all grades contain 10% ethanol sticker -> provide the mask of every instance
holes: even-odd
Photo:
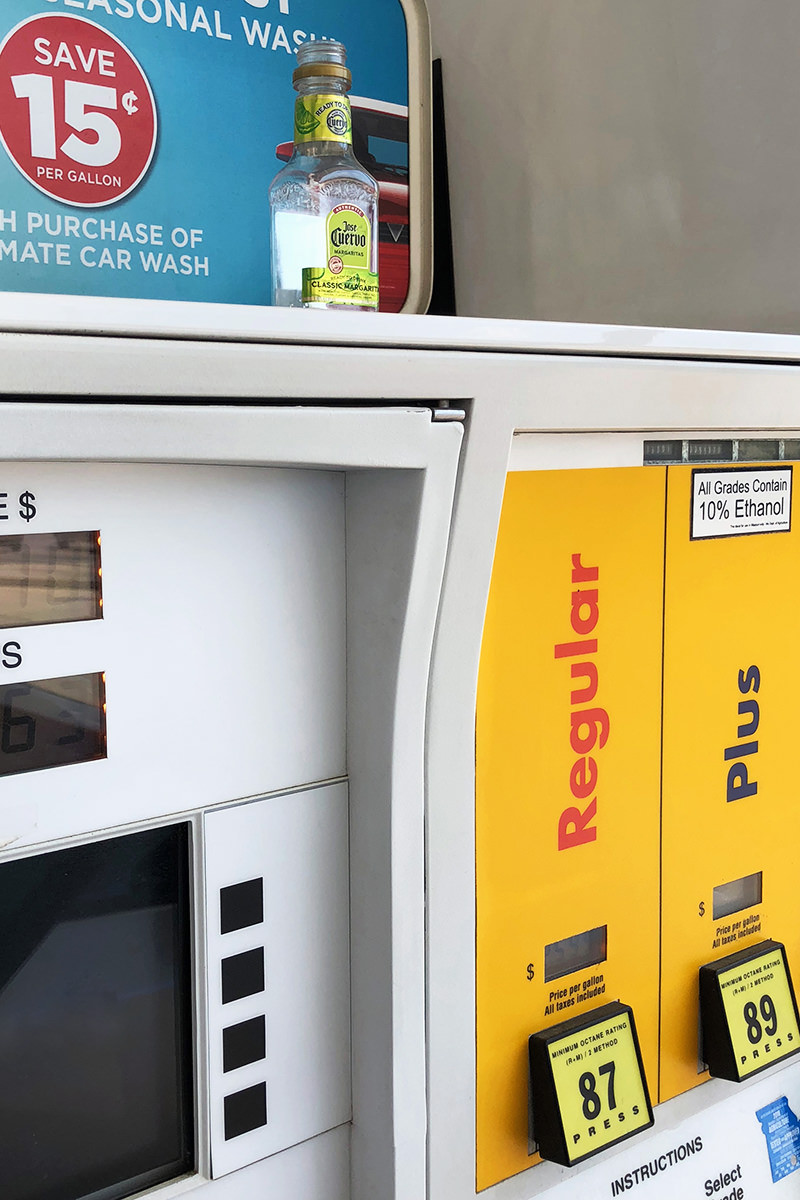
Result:
[[[695,540],[756,534],[789,532],[791,528],[792,483],[793,469],[791,465],[776,467],[751,467],[708,469],[696,469],[692,472],[690,538]]]

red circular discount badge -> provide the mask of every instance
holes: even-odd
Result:
[[[39,189],[54,199],[79,207],[96,207],[114,203],[132,191],[146,175],[155,150],[157,126],[155,102],[147,77],[129,50],[105,29],[83,18],[65,14],[45,14],[25,20],[9,33],[0,47],[0,137],[15,166]]]

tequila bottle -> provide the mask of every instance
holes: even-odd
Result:
[[[352,120],[348,95],[352,83],[344,46],[334,41],[313,41],[300,46],[292,81],[298,94],[295,106],[294,149],[291,158],[275,177],[270,188],[272,276],[272,303],[281,306],[375,310],[378,306],[378,190],[376,182],[355,158],[352,147]]]

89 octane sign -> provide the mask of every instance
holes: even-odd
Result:
[[[105,29],[83,18],[64,14],[45,14],[25,20],[9,33],[0,47],[0,137],[14,164],[29,181],[51,198],[77,207],[99,207],[116,202],[136,188],[148,171],[156,147],[157,125],[155,102],[146,74],[128,49]]]

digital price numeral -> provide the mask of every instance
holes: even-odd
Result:
[[[16,166],[35,186],[57,200],[83,207],[105,206],[122,198],[140,183],[148,170],[156,145],[156,112],[153,94],[144,71],[126,46],[104,28],[84,18],[69,14],[53,13],[30,18],[13,29],[0,47],[0,138]]]

